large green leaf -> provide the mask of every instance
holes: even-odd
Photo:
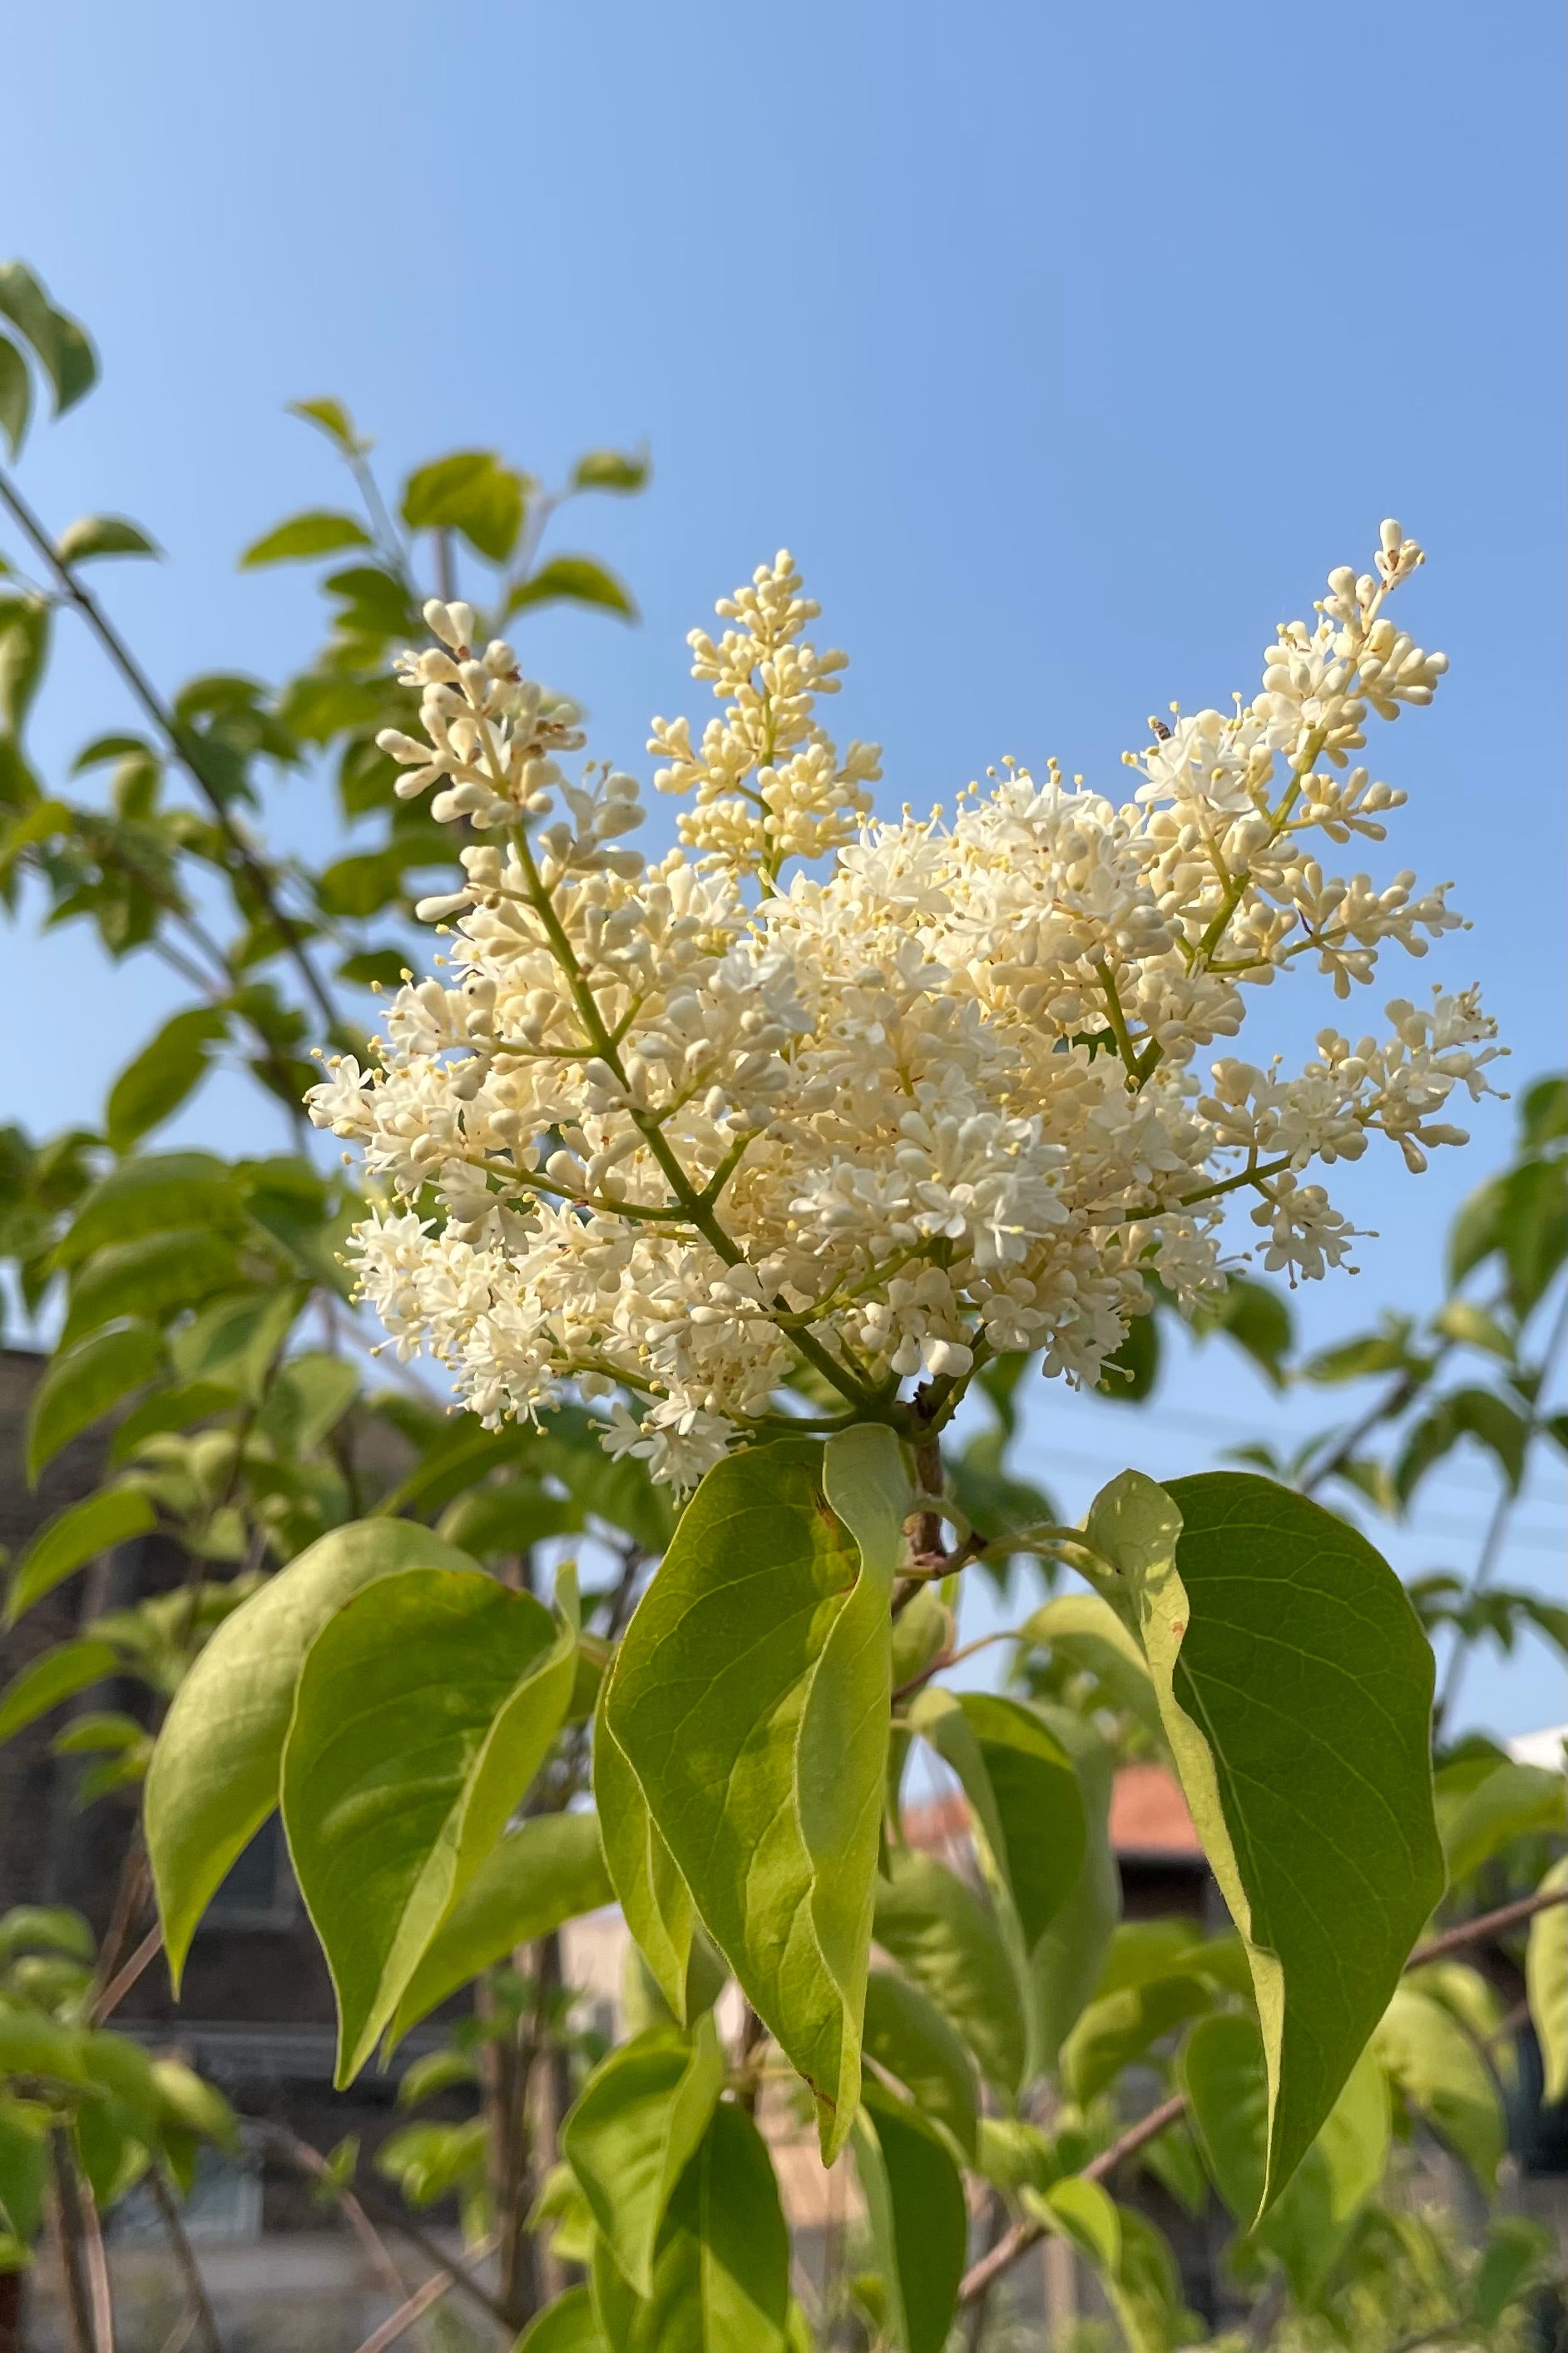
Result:
[[[1096,1499],[1089,1536],[1129,1582],[1169,1740],[1203,1846],[1247,1947],[1268,2061],[1270,2127],[1263,2202],[1271,2204],[1309,2147],[1386,2006],[1412,1946],[1444,1886],[1429,1763],[1432,1652],[1398,1578],[1358,1532],[1304,1497],[1248,1473],[1207,1473],[1162,1488],[1129,1472]]]
[[[910,1978],[886,1969],[872,1968],[868,1978],[863,2031],[863,2054],[899,2081],[925,2116],[944,2127],[966,2159],[973,2162],[976,2154],[978,2120],[977,2090],[973,2064],[964,2044],[942,2010]]]
[[[705,2137],[724,2084],[725,2061],[710,2015],[705,2015],[690,2038],[676,2028],[650,2029],[616,2049],[594,2073],[562,2126],[561,2146],[616,2263],[640,2298],[652,2297],[655,2244],[679,2179]]]
[[[1384,2069],[1411,2105],[1468,2164],[1485,2188],[1491,2189],[1506,2142],[1506,2126],[1496,2084],[1477,2044],[1448,2008],[1415,1982],[1399,1985],[1378,2028],[1374,2045]]]
[[[789,2309],[789,2241],[768,2148],[757,2128],[739,2107],[722,2102],[715,2111],[701,2146],[681,2177],[668,2208],[655,2256],[652,2298],[640,2300],[623,2276],[601,2237],[595,2243],[592,2284],[594,2306],[612,2353],[784,2353]]]
[[[1544,2080],[1543,2099],[1549,2104],[1562,2100],[1568,2092],[1568,1905],[1559,1902],[1537,1915],[1531,1923],[1526,1947],[1526,1983],[1531,2017],[1542,2052]],[[1542,1882],[1542,1894],[1568,1887],[1568,1862],[1558,1862]]]
[[[292,1862],[332,1977],[340,2013],[339,2084],[353,2079],[390,2021],[439,1924],[496,1844],[555,1736],[571,1693],[576,1641],[575,1594],[568,1583],[568,1616],[558,1623],[531,1594],[515,1592],[479,1571],[414,1567],[372,1585],[347,1600],[319,1631],[304,1661],[283,1756],[280,1800]]]
[[[869,2084],[855,2127],[854,2148],[886,2302],[888,2333],[901,2353],[942,2353],[953,2318],[965,2258],[968,2218],[960,2170],[943,2140],[914,2107]]]
[[[89,1496],[51,1519],[33,1540],[16,1565],[7,1589],[3,1622],[10,1626],[39,1599],[93,1557],[150,1530],[156,1523],[156,1512],[147,1497],[135,1489],[108,1488]]]
[[[1518,1763],[1504,1763],[1478,1784],[1445,1826],[1444,1841],[1450,1881],[1456,1883],[1476,1871],[1515,1838],[1533,1832],[1563,1833],[1568,1809],[1568,1791],[1562,1773]]]
[[[931,1855],[900,1847],[888,1857],[887,1875],[878,1877],[874,1928],[877,1939],[953,2025],[990,2082],[1004,2094],[1015,2093],[1022,2080],[1026,2058],[1026,2024],[1015,1968],[991,1913],[962,1881]]]
[[[1030,1959],[1030,1977],[1036,2055],[1042,2068],[1054,2065],[1065,2036],[1093,1993],[1121,1907],[1121,1877],[1108,1831],[1113,1764],[1110,1749],[1092,1725],[1065,1707],[1041,1705],[1040,1714],[1073,1761],[1079,1782],[1085,1832],[1084,1852],[1073,1885]]]
[[[1389,2100],[1382,2067],[1372,2050],[1363,2052],[1300,2166],[1253,2236],[1282,2261],[1299,2302],[1310,2305],[1349,2239],[1358,2215],[1383,2179],[1390,2143]],[[1244,2228],[1259,2209],[1266,2171],[1268,2094],[1262,2040],[1252,2018],[1233,2013],[1203,2020],[1191,2032],[1182,2052],[1181,2072],[1200,2147],[1219,2193]]]
[[[987,1694],[926,1690],[910,1711],[910,1721],[958,1776],[970,1804],[972,1825],[982,1866],[994,1893],[1011,1902],[1027,1953],[1033,1950],[1068,1898],[1082,1863],[1085,1843],[1084,1817],[1077,1774],[1065,1749],[1033,1710],[1016,1700]]]
[[[890,1597],[910,1492],[896,1440],[883,1428],[858,1427],[824,1447],[794,1440],[726,1459],[700,1486],[620,1647],[602,1715],[705,1922],[758,2012],[816,2094],[825,2158],[836,2153],[849,2129],[859,2091],[859,2037],[890,1715]],[[600,1784],[600,1817],[610,1825],[617,1794]],[[617,1875],[621,1841],[606,1827],[606,1859]]]
[[[283,1747],[303,1661],[319,1630],[342,1603],[374,1580],[416,1567],[472,1569],[470,1560],[413,1522],[382,1519],[347,1524],[317,1542],[219,1624],[174,1695],[153,1754],[145,1791],[145,1829],[171,1972],[176,1989],[195,1926],[223,1876],[278,1803]]]
[[[401,1999],[391,2031],[394,2041],[471,1978],[522,1945],[546,1936],[566,1921],[610,1903],[614,1893],[604,1862],[595,1815],[575,1812],[531,1817],[500,1840],[444,1918]]]

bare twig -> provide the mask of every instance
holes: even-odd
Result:
[[[205,2353],[222,2353],[221,2340],[213,2306],[176,2200],[162,2169],[153,2164],[146,2177],[188,2295],[194,2324],[193,2333],[198,2334]]]
[[[1184,2112],[1187,2104],[1184,2094],[1174,2094],[1129,2128],[1084,2168],[1079,2178],[1095,2181],[1102,2181],[1127,2158],[1153,2139]]]
[[[406,2282],[353,2190],[337,2180],[324,2156],[287,2127],[248,2119],[258,2126],[260,2137],[300,2171],[329,2190],[371,2264],[391,2293],[401,2299],[407,2294]]]
[[[430,2276],[360,2345],[356,2353],[384,2353],[449,2292],[456,2283],[455,2274],[447,2268]],[[494,2249],[494,2239],[484,2242],[474,2253],[481,2257]]]
[[[1515,1926],[1543,1910],[1568,1900],[1568,1890],[1555,1889],[1539,1893],[1456,1926],[1414,1950],[1405,1965],[1405,1974]],[[1085,2167],[1077,2179],[1103,2180],[1121,2162],[1155,2137],[1187,2110],[1185,2094],[1175,2094],[1131,2127]],[[1005,2237],[965,2274],[959,2294],[963,2306],[988,2291],[994,2279],[1039,2239],[1044,2226],[1028,2218],[1012,2226]]]
[[[195,2329],[196,2315],[193,2309],[187,2308],[174,2325],[160,2349],[160,2353],[183,2353]]]
[[[113,2300],[100,2221],[90,2185],[84,2179],[80,2184],[79,2204],[82,2226],[82,2243],[97,2353],[115,2353]]]
[[[1383,1422],[1398,1417],[1411,1402],[1422,1383],[1410,1372],[1401,1372],[1300,1482],[1300,1492],[1310,1497],[1353,1460],[1363,1443]],[[1447,1345],[1438,1351],[1432,1369],[1447,1351]]]
[[[1535,1915],[1568,1899],[1568,1890],[1559,1888],[1540,1892],[1457,1926],[1414,1950],[1405,1966],[1406,1973],[1520,1925]]]
[[[529,2152],[527,2103],[535,2037],[504,2026],[490,1978],[481,1975],[474,1988],[475,2013],[488,2029],[479,2054],[480,2093],[487,2124],[486,2148],[487,2176],[497,2224],[499,2246],[497,2303],[511,2327],[519,2329],[531,2310],[534,2292],[531,2246],[524,2242],[522,2221]]]
[[[123,1966],[92,2002],[89,2014],[93,2024],[101,2024],[110,2017],[163,1947],[163,1937],[162,1925],[155,1923]]]
[[[107,1987],[114,1982],[115,1971],[147,1892],[149,1877],[142,1831],[138,1822],[121,1863],[110,1919],[100,1946],[89,1996],[88,2013],[96,2024],[109,2012],[104,2007]]]
[[[1184,2093],[1170,2097],[1132,2126],[1081,2169],[1077,2179],[1102,2181],[1123,2161],[1155,2137],[1184,2112],[1187,2103]],[[1044,2226],[1030,2219],[1015,2224],[987,2254],[981,2258],[965,2275],[960,2289],[960,2303],[964,2306],[989,2291],[995,2278],[1042,2236]]]
[[[432,2236],[398,2211],[394,2201],[361,2183],[358,2193],[366,2207],[388,2228],[405,2239],[432,2266],[451,2272],[454,2285],[488,2314],[510,2337],[516,2336],[516,2327],[501,2304],[465,2266],[459,2263]]]
[[[55,2215],[66,2296],[76,2353],[102,2353],[99,2345],[85,2253],[85,2225],[80,2186],[68,2132],[64,2126],[56,2126],[50,2136],[50,2157],[55,2193]]]

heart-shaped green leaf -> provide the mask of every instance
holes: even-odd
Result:
[[[227,1870],[278,1804],[283,1745],[305,1656],[321,1626],[350,1597],[378,1578],[416,1567],[472,1570],[472,1562],[413,1522],[381,1517],[342,1525],[309,1548],[220,1623],[176,1692],[153,1753],[145,1790],[145,1829],[169,1965],[176,1991],[195,1925]]]
[[[1263,2207],[1276,2200],[1313,2140],[1388,2003],[1404,1964],[1444,1884],[1429,1762],[1432,1652],[1401,1583],[1360,1533],[1306,1498],[1249,1473],[1207,1473],[1162,1487],[1127,1472],[1096,1500],[1089,1539],[1126,1578],[1186,1799],[1213,1871],[1247,1946],[1268,2064],[1269,2131]]]
[[[304,1661],[282,1761],[281,1801],[291,1861],[331,1973],[340,2013],[338,2082],[353,2080],[391,2020],[439,1925],[493,1850],[560,1726],[572,1686],[577,1630],[574,1590],[568,1580],[565,1620],[557,1620],[530,1594],[513,1591],[479,1571],[418,1567],[377,1581],[348,1600],[318,1633]]]

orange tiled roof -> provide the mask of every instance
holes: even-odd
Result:
[[[1114,1776],[1110,1823],[1112,1850],[1127,1858],[1186,1860],[1199,1858],[1203,1852],[1180,1788],[1164,1766],[1149,1761],[1123,1766]],[[962,1796],[955,1794],[908,1810],[905,1828],[912,1844],[932,1851],[961,1841],[967,1835],[967,1808]]]

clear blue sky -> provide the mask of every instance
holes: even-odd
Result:
[[[289,509],[340,495],[326,448],[281,412],[289,397],[335,390],[376,436],[389,473],[447,447],[492,443],[547,475],[591,443],[651,444],[654,490],[573,524],[631,579],[646,617],[635,632],[584,616],[539,622],[526,657],[592,705],[599,748],[639,769],[647,713],[695,708],[682,635],[758,559],[791,544],[853,660],[843,728],[886,743],[888,802],[947,797],[1001,754],[1060,760],[1113,791],[1146,712],[1248,691],[1271,624],[1305,609],[1331,563],[1364,560],[1381,515],[1399,514],[1433,557],[1403,602],[1407,625],[1454,661],[1438,705],[1379,737],[1381,768],[1413,795],[1387,862],[1456,880],[1476,930],[1394,984],[1480,976],[1527,1077],[1563,1056],[1561,20],[1545,0],[1493,10],[1408,1],[1328,19],[1208,0],[1195,6],[806,2],[785,11],[507,5],[470,17],[387,0],[205,11],[168,0],[118,13],[68,1],[9,21],[5,247],[29,259],[99,339],[107,381],[84,409],[33,443],[25,480],[49,520],[114,508],[149,525],[170,561],[101,575],[151,669],[165,683],[205,665],[278,674],[311,645],[316,617],[304,575],[237,575],[234,552]],[[0,1087],[0,1112],[38,1128],[98,1111],[106,1080],[167,1000],[154,974],[98,975],[79,934],[37,945],[0,938],[12,1001],[32,1008]],[[1428,1292],[1449,1209],[1505,1145],[1507,1114],[1486,1113],[1473,1151],[1413,1186],[1384,1160],[1342,1187],[1363,1222],[1384,1229],[1358,1282],[1310,1303],[1321,1334]],[[1212,1442],[1182,1411],[1258,1423],[1275,1409],[1211,1354],[1181,1378],[1153,1421],[1052,1398],[1036,1431],[1072,1503],[1124,1453],[1165,1470]],[[1480,1464],[1459,1464],[1399,1557],[1463,1562],[1487,1499]],[[67,660],[36,739],[46,757],[121,711],[93,658]],[[1544,1659],[1474,1684],[1479,1711],[1519,1725],[1563,1715],[1562,1679]],[[184,1123],[224,1145],[251,1140],[258,1115],[220,1081]],[[1277,1042],[1296,1051],[1330,1008],[1279,999]],[[1523,1518],[1547,1537],[1561,1522],[1561,1482],[1548,1482]],[[1513,1549],[1507,1573],[1561,1583],[1540,1543]],[[290,826],[312,839],[311,786],[293,785]]]

